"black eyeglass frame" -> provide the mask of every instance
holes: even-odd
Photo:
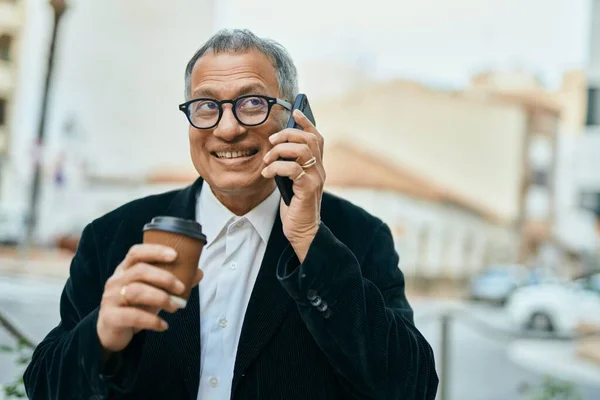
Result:
[[[262,95],[252,94],[245,95],[240,96],[235,99],[223,100],[218,100],[211,98],[198,98],[192,99],[183,103],[178,106],[179,110],[185,114],[190,124],[197,129],[205,130],[215,128],[219,123],[223,114],[223,104],[232,104],[232,111],[236,119],[241,125],[248,126],[257,126],[262,124],[267,120],[274,105],[279,105],[291,112],[293,105],[289,102],[282,99]],[[243,123],[238,116],[236,110],[236,106],[238,102],[244,99],[254,97],[261,98],[267,100],[268,109],[264,119],[261,123],[249,124]],[[219,113],[218,117],[215,123],[208,127],[199,127],[193,123],[189,110],[190,105],[200,101],[212,101],[218,105]]]

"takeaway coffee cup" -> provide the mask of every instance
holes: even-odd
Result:
[[[186,292],[180,296],[187,301],[191,292],[194,279],[199,263],[199,259],[203,248],[206,243],[206,237],[202,232],[202,228],[200,224],[195,221],[172,217],[164,216],[157,216],[143,227],[143,242],[151,244],[160,244],[173,248],[178,254],[176,260],[171,263],[155,263],[154,265],[170,271],[186,286]]]

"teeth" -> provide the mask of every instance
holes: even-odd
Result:
[[[239,151],[235,152],[216,152],[217,157],[220,158],[232,158],[245,157],[251,155],[251,151]]]

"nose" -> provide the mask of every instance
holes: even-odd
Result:
[[[235,117],[233,113],[232,107],[229,105],[223,105],[223,113],[220,121],[213,131],[213,135],[222,139],[226,141],[233,141],[239,136],[245,133],[246,129]]]

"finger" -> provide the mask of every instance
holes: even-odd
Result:
[[[152,263],[153,262],[171,262],[175,260],[177,256],[176,250],[166,246],[155,244],[138,244],[131,247],[120,266],[122,269],[126,269],[140,262]]]
[[[185,285],[172,273],[164,269],[143,263],[139,263],[126,270],[121,279],[120,285],[124,285],[133,282],[142,282],[164,290],[172,294],[181,295],[185,290]]]
[[[300,176],[300,174],[304,171],[298,163],[294,161],[287,161],[279,160],[273,162],[266,167],[261,171],[263,177],[268,178],[273,178],[276,176],[288,177],[293,180]]]
[[[309,132],[314,134],[317,140],[317,144],[319,145],[320,152],[319,154],[323,155],[324,147],[324,141],[323,137],[312,122],[308,119],[302,111],[296,110],[293,114],[294,119],[298,125],[300,125],[304,131]]]
[[[306,116],[301,110],[297,109],[293,112],[293,117],[296,123],[305,131],[311,132],[314,133],[318,133],[315,126]]]
[[[294,143],[303,143],[307,144],[311,151],[312,155],[318,159],[322,159],[322,146],[320,142],[319,136],[313,133],[290,128],[291,129],[285,129],[270,136],[269,140],[273,146],[283,143],[289,142]]]
[[[144,307],[147,311],[161,309],[173,313],[180,309],[185,308],[187,302],[183,299],[179,297],[171,295],[165,291],[144,283],[138,282],[134,282],[123,287],[119,293],[122,301],[125,301],[128,306]]]
[[[194,287],[199,284],[199,283],[202,279],[204,274],[202,269],[197,269],[194,280]]]
[[[150,330],[162,332],[168,329],[168,323],[157,315],[134,307],[119,307],[112,309],[106,313],[104,318],[106,323],[115,328],[132,328],[137,331],[142,330]]]
[[[276,161],[265,168],[262,172],[263,176],[267,178],[272,178],[277,175],[290,178],[293,182],[295,196],[300,199],[309,198],[321,190],[321,180],[318,174],[315,176],[309,175],[308,171],[303,170],[301,166],[295,162],[285,161]]]
[[[263,160],[267,165],[282,158],[287,159],[295,160],[300,164],[310,160],[313,156],[312,152],[307,144],[293,143],[280,143],[273,148],[265,155]]]
[[[301,165],[309,161],[313,156],[312,151],[306,147],[301,147],[307,145],[296,143],[281,143],[277,145],[270,151],[266,154],[263,160],[267,166],[277,161],[284,161],[289,162],[293,160],[297,163]],[[315,158],[318,162],[305,169],[306,173],[311,174],[317,173],[320,180],[324,182],[326,176],[324,168],[317,155]],[[268,171],[266,177],[271,177]],[[292,178],[299,175],[294,175]],[[274,175],[281,175],[277,173]]]

